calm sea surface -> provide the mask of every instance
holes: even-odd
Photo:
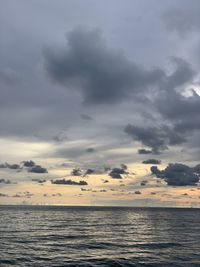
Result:
[[[164,266],[200,266],[200,210],[196,209],[134,208],[92,207],[69,207],[25,206],[0,206],[0,266],[22,266],[26,267],[31,266],[39,267],[54,266]]]

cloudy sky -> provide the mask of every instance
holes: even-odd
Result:
[[[166,1],[154,0],[111,0],[107,1],[87,0],[62,0],[58,1],[50,0],[0,0],[0,7],[0,128],[1,162],[0,175],[0,203],[87,204],[118,205],[199,205],[198,182],[191,182],[192,177],[197,174],[191,168],[186,170],[182,167],[180,176],[187,180],[185,184],[174,188],[167,178],[162,179],[151,174],[150,165],[142,164],[146,159],[158,159],[162,161],[161,170],[171,163],[182,163],[192,167],[200,163],[200,143],[199,139],[200,125],[200,37],[199,0],[170,0]],[[129,167],[119,180],[111,177],[108,172],[123,163]],[[82,190],[81,185],[77,184],[58,185],[51,182],[57,179],[69,179],[78,182],[87,180],[86,190]],[[72,168],[81,168],[82,172],[79,176],[72,177],[71,172]],[[83,174],[88,168],[95,170],[90,177]],[[25,166],[24,161],[34,161],[33,166]],[[141,186],[142,180],[149,181]],[[111,167],[107,173],[104,168]]]

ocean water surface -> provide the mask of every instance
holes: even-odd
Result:
[[[15,266],[21,266],[25,267],[32,266],[39,267],[52,266],[56,267],[65,266],[146,266],[200,266],[200,209],[150,208],[89,207],[39,206],[0,206],[0,267]]]

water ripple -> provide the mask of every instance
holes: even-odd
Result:
[[[200,210],[190,209],[156,209],[134,208],[72,207],[10,206],[0,206],[0,266],[5,267],[13,266],[18,267],[25,267],[34,266],[38,267],[75,266],[116,266],[173,266],[200,266]]]

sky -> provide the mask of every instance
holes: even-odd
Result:
[[[200,61],[200,21],[198,11],[200,7],[200,0],[170,0],[166,1],[154,0],[111,0],[107,1],[87,0],[28,0],[0,0],[0,7],[0,143],[1,147],[0,158],[0,204],[52,204],[75,205],[117,205],[140,206],[179,206],[200,207],[199,175],[200,151],[199,133],[200,129],[200,77],[199,73]],[[78,175],[74,175],[73,170],[81,169]],[[150,168],[155,165],[159,165],[155,172]],[[84,185],[79,181],[86,181]]]

